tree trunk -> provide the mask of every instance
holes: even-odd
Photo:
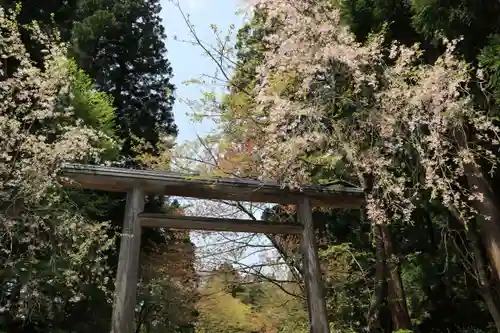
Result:
[[[482,241],[496,280],[500,282],[500,210],[497,205],[498,201],[483,172],[475,162],[464,164],[464,168],[469,190],[481,195],[484,200],[476,200],[475,207],[482,216],[478,216],[478,225]],[[455,135],[459,148],[467,149],[467,140],[466,133],[461,129],[455,130]]]
[[[383,225],[380,226],[382,235],[386,261],[388,292],[388,306],[390,310],[393,326],[392,330],[398,330],[402,329],[411,330],[411,321],[409,316],[405,294],[400,273],[399,263],[396,257],[394,256],[391,236],[387,226]]]
[[[372,228],[375,239],[376,251],[376,274],[375,299],[370,309],[368,320],[368,331],[373,332],[379,330],[390,332],[401,329],[406,329],[410,330],[412,328],[405,295],[398,264],[394,257],[391,236],[387,226],[377,224],[373,224]],[[388,325],[384,317],[384,311],[387,306],[389,311],[391,324]]]
[[[498,201],[482,171],[481,171],[477,165],[468,164],[465,167],[466,176],[468,183],[470,189],[475,189],[475,191],[483,196],[483,201],[476,201],[476,206],[479,212],[482,216],[478,217],[478,225],[482,241],[485,247],[490,264],[492,265],[493,271],[497,281],[500,281],[500,211],[496,204]]]
[[[404,289],[399,268],[399,264],[394,255],[391,235],[388,226],[376,223],[372,220],[372,228],[375,239],[376,247],[376,299],[370,310],[368,321],[368,329],[371,330],[376,325],[388,332],[401,329],[411,329],[411,321],[409,315]],[[360,181],[364,184],[367,200],[371,195],[371,191],[373,184],[373,175],[359,175]],[[383,303],[387,304],[391,319],[391,325],[384,325],[382,312],[384,308]]]
[[[453,217],[463,225],[466,229],[468,242],[473,252],[473,263],[474,269],[477,275],[477,279],[479,287],[479,293],[484,300],[493,319],[498,333],[500,333],[500,307],[498,293],[492,285],[491,287],[490,278],[487,273],[486,267],[488,267],[486,262],[484,259],[479,238],[477,232],[476,223],[470,223],[469,226],[460,214],[458,210],[452,207],[448,207]]]
[[[387,274],[385,253],[382,234],[380,225],[372,223],[372,232],[375,240],[376,256],[375,288],[375,299],[369,310],[367,330],[369,332],[386,331],[391,328],[387,325],[384,316],[384,310],[388,292],[387,291]]]
[[[378,313],[376,318],[379,324],[381,318],[380,313],[376,307],[382,308],[382,302],[381,301],[384,289],[381,288],[382,281],[385,281],[387,288],[386,288],[389,299],[389,306],[393,326],[390,331],[400,329],[411,329],[411,322],[404,293],[404,289],[397,263],[392,264],[393,258],[392,240],[386,226],[379,225],[372,221],[372,227],[376,243],[377,260],[376,283],[376,299],[374,304],[370,310],[368,321],[369,328],[374,324],[374,313]],[[365,195],[367,199],[372,195],[373,186],[375,181],[373,174],[365,173],[361,170],[357,170],[357,175],[360,182],[364,186]],[[347,142],[343,138],[342,132],[336,128],[333,128],[343,145],[346,156],[349,161],[354,162],[352,150]],[[392,263],[387,266],[388,261]]]
[[[480,247],[478,239],[476,235],[476,231],[474,227],[470,226],[467,232],[474,255],[474,261],[479,287],[479,291],[484,300],[493,319],[498,333],[500,333],[500,309],[497,298],[494,293],[489,281],[485,267],[486,267]]]

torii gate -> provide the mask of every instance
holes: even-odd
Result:
[[[306,186],[300,192],[282,188],[277,183],[227,178],[201,178],[177,173],[74,164],[63,167],[62,174],[67,181],[66,186],[127,193],[124,222],[120,246],[111,328],[111,333],[133,333],[133,324],[138,276],[141,233],[141,227],[243,232],[274,234],[302,234],[301,249],[303,256],[304,275],[311,333],[330,333],[329,326],[312,216],[312,206],[327,206],[339,208],[359,208],[364,200],[363,190],[359,188],[332,188],[321,186]],[[167,215],[163,214],[147,214],[143,212],[145,197],[149,194],[161,194],[171,196],[283,204],[297,205],[299,225],[281,224],[262,221]]]

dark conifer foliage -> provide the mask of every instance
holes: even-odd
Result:
[[[147,152],[157,154],[156,145],[163,135],[176,135],[177,129],[174,123],[172,108],[174,101],[173,93],[174,87],[170,82],[172,75],[172,69],[167,58],[166,37],[159,14],[160,10],[159,0],[146,0],[142,1],[130,0],[121,1],[105,0],[82,0],[76,13],[78,20],[72,30],[72,51],[80,66],[94,78],[97,86],[113,96],[116,108],[120,136],[125,140],[123,156],[131,157],[135,155],[133,149],[141,141],[149,145]]]

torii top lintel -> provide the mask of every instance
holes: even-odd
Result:
[[[264,182],[255,180],[232,178],[220,178],[216,177],[210,178],[170,172],[121,168],[78,164],[65,165],[62,171],[62,175],[65,179],[68,186],[99,190],[118,192],[125,192],[137,187],[142,188],[146,193],[172,196],[239,201],[287,204],[296,204],[302,197],[308,197],[314,206],[327,206],[339,208],[359,208],[364,200],[363,188],[338,186],[334,188],[316,185],[305,186],[300,191],[283,188],[276,182]]]

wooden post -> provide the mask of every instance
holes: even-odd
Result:
[[[139,259],[141,235],[141,228],[138,214],[142,212],[144,207],[144,191],[138,188],[136,188],[127,192],[127,197],[124,221],[121,239],[118,265],[115,288],[115,295],[112,318],[111,329],[111,333],[134,333],[134,312],[136,304],[136,295],[139,266]]]
[[[303,270],[305,283],[311,333],[330,333],[327,315],[325,297],[316,243],[312,214],[312,208],[310,199],[306,198],[301,198],[298,204],[298,217],[304,228],[302,238]]]

